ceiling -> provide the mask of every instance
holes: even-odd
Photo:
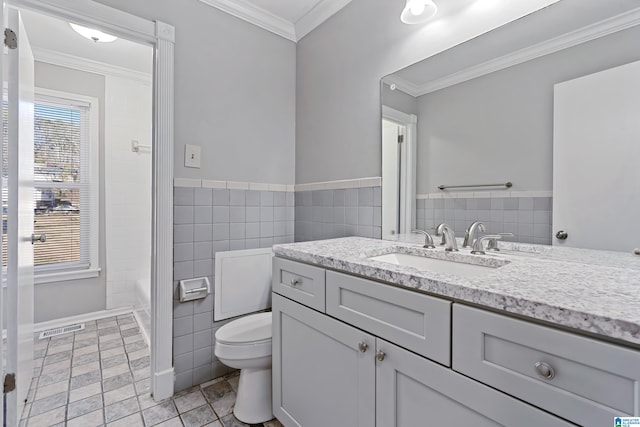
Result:
[[[221,10],[290,40],[296,42],[351,2],[351,0],[200,0],[201,2]]]
[[[55,56],[55,63],[68,63],[76,61],[80,58],[85,61],[106,64],[112,67],[120,68],[137,73],[151,75],[153,63],[152,59],[153,51],[151,46],[133,42],[120,38],[110,43],[96,43],[81,36],[71,29],[69,22],[40,13],[29,10],[20,10],[22,18],[36,60],[51,62]]]

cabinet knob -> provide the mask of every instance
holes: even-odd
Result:
[[[383,351],[379,350],[376,354],[376,358],[378,361],[382,361],[384,360],[386,355]]]
[[[290,284],[294,287],[300,284],[301,283],[299,279],[291,279]]]
[[[555,375],[555,372],[552,366],[545,362],[536,362],[534,366],[535,366],[536,371],[540,377],[544,379],[549,380],[553,379]]]
[[[365,352],[368,350],[368,344],[364,342],[360,342],[358,345],[358,347],[359,351],[364,353]]]
[[[557,232],[555,236],[558,240],[565,240],[568,238],[568,234],[566,231],[562,230],[561,230]]]

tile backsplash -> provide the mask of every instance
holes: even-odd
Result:
[[[504,237],[504,240],[524,243],[551,244],[552,197],[493,197],[489,198],[460,198],[416,199],[416,227],[430,231],[443,221],[453,227],[457,236],[462,237],[467,227],[474,221],[482,221],[486,227],[486,233],[499,233],[508,232],[513,233],[514,237]]]
[[[174,274],[173,353],[176,377],[175,390],[179,391],[210,380],[226,373],[230,370],[215,358],[213,351],[216,330],[231,319],[213,323],[213,294],[202,300],[180,303],[176,289],[178,280],[206,276],[214,286],[214,262],[216,253],[222,251],[269,247],[274,244],[294,242],[294,191],[266,191],[233,189],[174,187]]]
[[[377,186],[356,188],[301,191],[296,192],[295,201],[295,241],[304,241],[325,239],[350,236],[381,238],[381,218],[382,214],[381,201],[381,187]]]

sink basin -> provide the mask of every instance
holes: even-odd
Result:
[[[484,265],[469,263],[462,261],[455,261],[410,254],[395,252],[366,258],[370,260],[377,261],[403,266],[412,267],[421,270],[444,274],[451,274],[464,277],[476,277],[493,271],[503,265]]]

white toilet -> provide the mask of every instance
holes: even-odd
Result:
[[[215,334],[214,354],[224,365],[241,370],[234,412],[237,419],[249,424],[261,423],[272,419],[271,365],[272,353],[272,313],[268,312],[250,313],[271,308],[271,274],[272,252],[270,248],[215,253],[214,320],[218,320],[249,314],[239,318],[219,328]]]

